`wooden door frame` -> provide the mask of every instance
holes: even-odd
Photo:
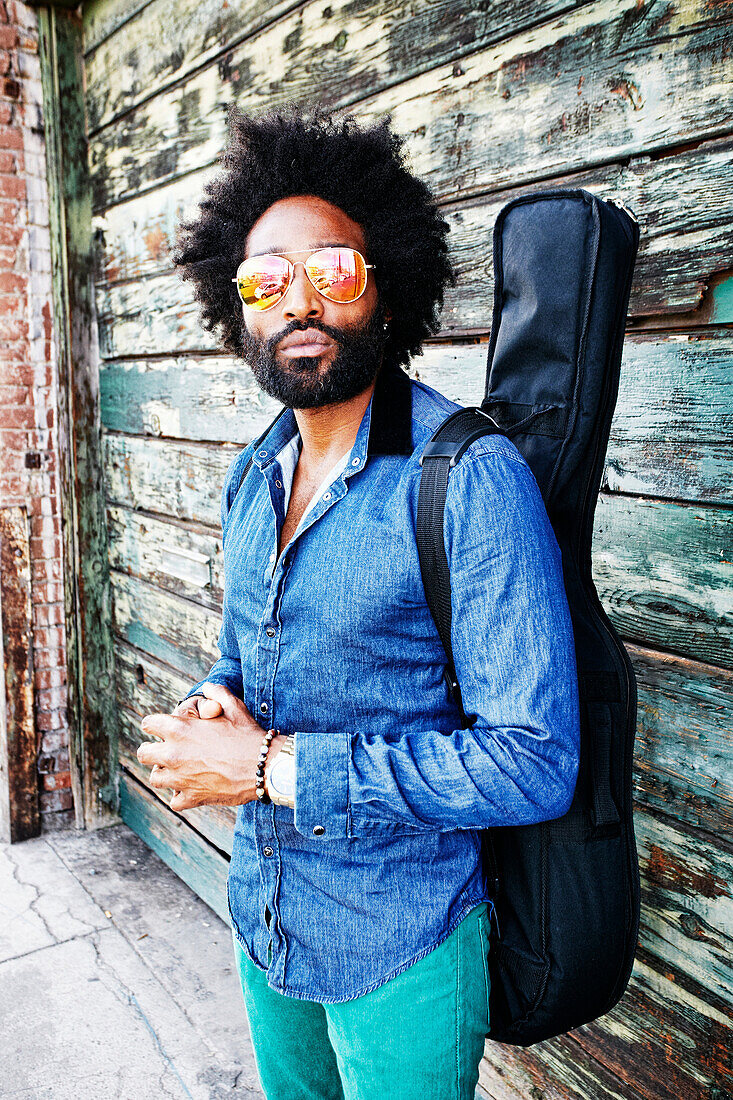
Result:
[[[13,843],[37,836],[41,830],[37,765],[37,751],[33,699],[33,652],[29,515],[26,505],[0,507],[0,841]]]
[[[84,94],[81,6],[62,2],[41,4],[30,0],[38,16],[50,225],[54,320],[58,368],[58,483],[63,547],[66,654],[71,779],[77,827],[93,828],[118,821],[117,755],[118,719],[115,692],[112,598],[110,584],[99,396],[99,373],[93,272],[92,203]]]

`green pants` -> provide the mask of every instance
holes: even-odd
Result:
[[[265,974],[248,959],[235,937],[235,952],[260,1082],[267,1100],[473,1100],[489,1024],[488,979],[489,924],[488,907],[485,901],[470,911],[440,945],[399,974],[365,995],[342,1003],[326,1004],[284,996],[268,986]]]

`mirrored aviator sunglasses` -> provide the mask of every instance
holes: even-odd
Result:
[[[260,312],[276,306],[287,292],[292,282],[296,263],[303,263],[308,278],[315,289],[329,301],[345,304],[354,302],[364,293],[367,283],[367,269],[374,269],[356,249],[341,246],[323,248],[309,253],[304,261],[291,262],[284,255],[268,254],[249,257],[240,264],[234,279],[240,298],[246,307]],[[299,254],[295,251],[289,255]]]

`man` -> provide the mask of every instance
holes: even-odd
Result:
[[[428,189],[405,168],[399,140],[385,123],[368,128],[295,112],[253,120],[234,110],[224,175],[211,183],[198,220],[184,225],[176,261],[195,286],[205,325],[221,329],[223,345],[249,363],[261,387],[285,406],[266,436],[237,454],[225,477],[221,511],[226,579],[218,662],[171,715],[146,715],[141,728],[164,739],[138,750],[155,786],[174,789],[173,810],[218,802],[239,806],[228,885],[235,949],[259,1075],[268,1100],[471,1100],[488,1028],[489,897],[480,861],[480,829],[557,818],[569,808],[578,768],[579,722],[574,646],[558,548],[534,477],[516,447],[501,434],[474,441],[450,475],[444,533],[451,574],[455,665],[471,727],[465,730],[444,678],[446,657],[425,599],[414,534],[421,450],[455,404],[400,369],[437,328],[444,286],[452,278],[443,219]]]

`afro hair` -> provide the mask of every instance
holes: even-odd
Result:
[[[233,105],[228,110],[229,143],[219,162],[224,171],[206,184],[197,219],[180,223],[173,260],[183,278],[193,281],[195,299],[201,304],[201,322],[209,332],[219,327],[221,344],[238,358],[243,358],[241,303],[233,279],[244,254],[247,237],[255,222],[276,200],[299,195],[313,195],[334,204],[363,228],[369,262],[375,265],[379,304],[392,315],[384,359],[394,364],[407,364],[428,336],[438,333],[444,288],[455,281],[446,240],[449,229],[429,188],[406,168],[402,139],[392,131],[389,117],[372,125],[359,125],[353,117],[337,119],[321,107],[307,113],[296,106],[252,118]]]

